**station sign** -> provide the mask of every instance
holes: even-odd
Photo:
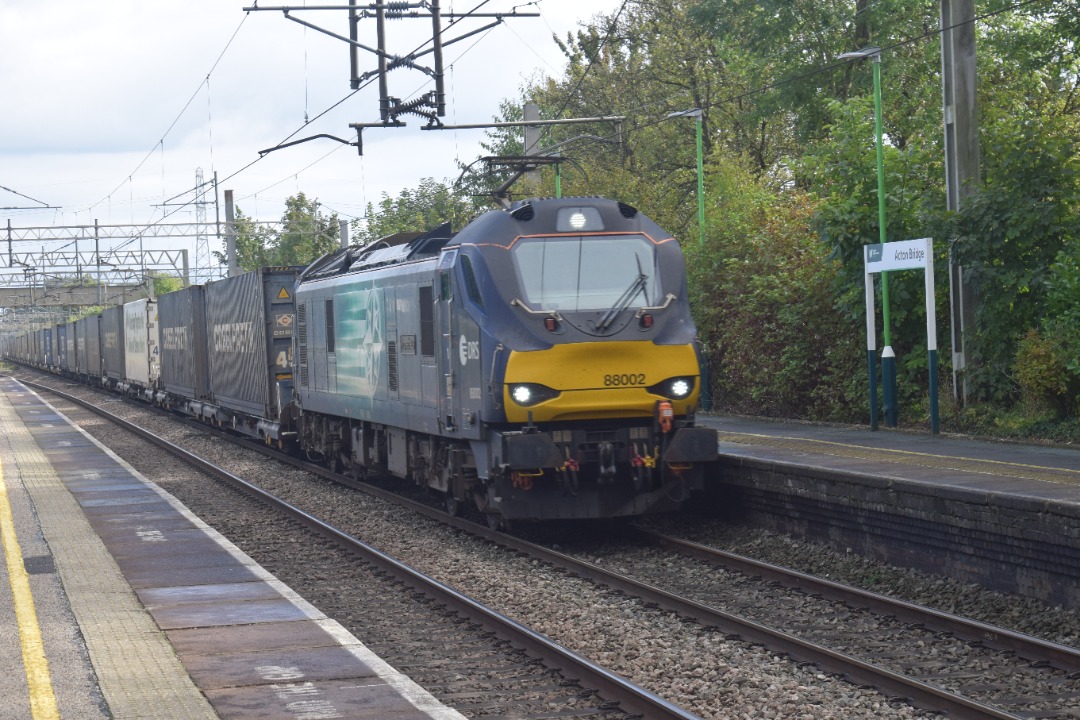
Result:
[[[876,273],[900,270],[926,268],[930,260],[928,248],[933,248],[928,238],[918,239],[893,242],[865,246],[865,272],[870,273]]]
[[[939,431],[937,372],[937,337],[933,254],[934,250],[932,237],[864,246],[864,267],[867,339],[867,362],[870,391],[871,428],[877,430],[876,344],[874,275],[886,272],[917,269],[922,269],[924,273],[930,398],[931,432],[936,435]],[[886,347],[884,352],[891,353],[891,348]]]

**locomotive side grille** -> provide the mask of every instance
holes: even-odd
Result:
[[[396,341],[388,339],[387,344],[388,370],[388,388],[390,392],[398,392],[398,357]]]
[[[299,371],[300,385],[303,387],[308,387],[309,381],[309,374],[307,344],[307,307],[306,303],[298,303],[296,308],[297,326],[297,358]]]

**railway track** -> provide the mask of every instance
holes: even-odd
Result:
[[[1074,718],[1080,716],[1080,650],[776,566],[642,529],[630,528],[615,550],[602,558],[603,564],[634,575],[633,582],[662,588],[690,604],[687,611],[704,623],[718,622],[718,626],[848,677],[851,681],[871,684],[884,692],[910,698],[920,707],[948,712],[951,717],[1027,718]],[[725,607],[725,613],[695,609],[694,601],[711,608]],[[729,613],[737,618],[728,625],[720,624]],[[641,555],[656,554],[657,561],[642,561]],[[638,549],[627,552],[629,543]],[[662,592],[655,601],[664,602]]]
[[[619,720],[644,717],[662,720],[695,720],[697,716],[668,702],[480,603],[206,460],[83,399],[25,379],[24,383],[88,410],[155,445],[199,470],[288,518],[305,532],[332,543],[352,565],[358,557],[369,574],[381,580],[377,596],[358,589],[371,587],[370,577],[350,587],[350,596],[364,631],[361,639],[389,662],[426,687],[438,691],[449,705],[471,717],[504,716],[525,719],[563,714],[593,720]],[[298,544],[294,531],[280,530],[279,546]],[[324,557],[313,561],[320,566],[329,561]]]
[[[595,560],[601,559],[605,567],[484,528],[474,523],[444,515],[422,503],[393,497],[395,502],[407,502],[414,510],[608,587],[752,643],[757,643],[858,683],[872,685],[887,695],[910,699],[916,706],[956,717],[1004,718],[1025,717],[1075,717],[1080,707],[1080,655],[1074,649],[857,590],[656,534],[633,529],[603,549],[589,548],[584,554]],[[639,705],[634,709],[648,717],[665,717]],[[660,561],[640,563],[641,553],[653,553]],[[632,572],[641,567],[665,567],[665,572]],[[366,485],[366,492],[391,495]],[[302,463],[309,472],[329,473]],[[601,687],[598,681],[585,685]]]

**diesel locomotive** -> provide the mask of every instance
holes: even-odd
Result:
[[[447,224],[423,234],[401,234],[327,255],[301,272],[296,283],[293,394],[296,440],[304,450],[358,475],[375,470],[411,480],[441,493],[451,513],[468,503],[486,515],[492,526],[521,519],[608,518],[674,510],[702,483],[704,467],[718,456],[715,431],[693,424],[701,381],[694,326],[688,309],[685,267],[677,241],[630,205],[599,198],[535,199],[485,213],[454,235]]]
[[[694,425],[701,380],[683,258],[677,241],[632,206],[600,198],[533,199],[483,214],[455,234],[447,224],[424,233],[403,233],[326,255],[305,268],[268,268],[108,309],[98,316],[2,339],[5,356],[132,395],[359,476],[374,473],[403,478],[440,494],[450,512],[477,509],[494,528],[520,520],[615,518],[675,510],[703,483],[704,470],[717,456],[716,431]]]

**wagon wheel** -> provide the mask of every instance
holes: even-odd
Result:
[[[492,530],[497,531],[510,532],[510,521],[505,518],[499,513],[485,513],[485,516],[487,527]]]

